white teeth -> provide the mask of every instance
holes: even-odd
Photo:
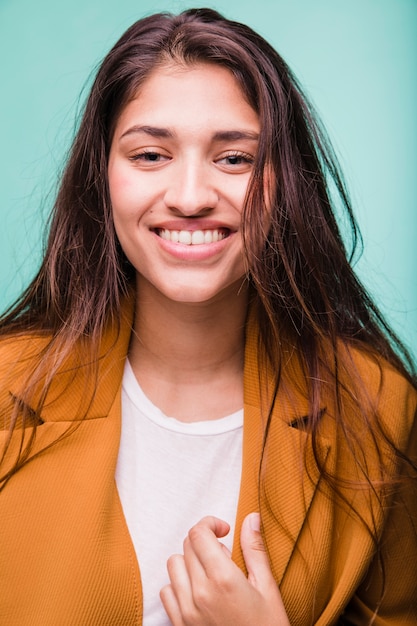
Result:
[[[204,232],[200,230],[199,230],[192,232],[191,241],[192,245],[196,245],[205,243],[205,239]]]
[[[181,243],[187,245],[196,245],[207,244],[219,241],[227,237],[225,232],[217,229],[211,230],[201,230],[191,231],[183,230],[179,231],[175,230],[162,229],[157,232],[162,239],[176,243]]]
[[[180,231],[179,234],[179,240],[178,238],[179,243],[190,245],[192,242],[192,237],[191,232],[187,231]]]

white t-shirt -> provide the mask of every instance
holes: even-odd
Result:
[[[241,474],[243,410],[221,419],[187,423],[165,416],[144,394],[127,360],[123,379],[122,402],[122,433],[116,473],[116,481],[124,513],[140,565],[144,603],[143,626],[165,626],[170,624],[159,597],[159,591],[169,580],[166,568],[166,561],[170,555],[183,552],[182,544],[190,528],[205,515],[214,515],[228,522],[231,527],[230,534],[221,540],[228,548],[232,548],[234,528]]]

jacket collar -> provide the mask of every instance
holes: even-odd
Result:
[[[308,411],[305,379],[296,352],[288,349],[286,361],[283,365],[283,377],[285,384],[278,395],[274,407],[268,435],[268,452],[264,457],[262,483],[265,493],[259,494],[259,476],[265,426],[273,387],[273,372],[265,360],[264,370],[259,371],[259,330],[253,310],[248,317],[246,332],[244,383],[244,432],[241,487],[237,512],[233,553],[234,560],[245,571],[245,565],[240,546],[240,527],[247,513],[260,510],[266,539],[274,552],[273,568],[276,579],[283,580],[294,546],[316,494],[320,476],[316,470],[310,436],[297,426]],[[84,351],[69,360],[52,382],[41,416],[43,422],[66,422],[77,419],[78,414],[85,415],[85,419],[107,417],[113,405],[112,416],[120,421],[120,407],[115,415],[115,400],[120,392],[124,366],[128,351],[133,319],[134,299],[129,297],[123,305],[120,323],[109,324],[101,345],[97,379],[91,380],[89,364],[79,360]],[[10,387],[12,395],[17,398],[21,397],[27,369],[35,366],[40,351],[45,347],[47,339],[32,339],[14,342],[16,361],[24,364],[14,377]],[[323,439],[320,443],[324,461],[330,449],[329,442]],[[86,403],[94,387],[96,391],[93,402]],[[277,520],[282,522],[282,532],[277,532]],[[115,456],[120,443],[115,441]]]
[[[93,368],[85,357],[89,354],[81,341],[71,357],[66,360],[52,381],[40,416],[42,421],[63,421],[76,420],[80,414],[87,420],[106,416],[120,387],[132,329],[134,310],[134,294],[122,302],[120,319],[109,322],[100,344],[97,377],[92,377]],[[253,307],[248,316],[246,331],[244,386],[244,405],[258,410],[263,415],[267,415],[274,383],[274,373],[266,361],[264,370],[260,372],[258,367],[259,345],[259,331]],[[295,352],[288,349],[286,362],[283,368],[285,379],[290,381],[285,392],[280,390],[277,405],[274,412],[289,425],[296,425],[296,421],[308,412],[308,404],[304,384],[299,384],[304,378]],[[27,374],[36,368],[39,356],[47,345],[49,337],[23,337],[12,341],[13,354],[8,356],[8,365],[12,373],[9,389],[13,397],[22,399],[26,386]],[[35,396],[34,406],[40,397],[41,389]],[[14,367],[10,368],[10,362],[15,363]],[[87,401],[94,395],[93,401]],[[262,432],[262,421],[259,426]]]

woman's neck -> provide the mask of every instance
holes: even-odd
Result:
[[[243,380],[244,334],[248,297],[247,290],[235,286],[212,302],[192,304],[168,301],[148,284],[138,289],[137,304],[129,357],[132,368],[145,394],[167,415],[185,421],[198,421],[223,417],[241,408],[243,404]]]

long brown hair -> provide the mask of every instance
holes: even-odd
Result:
[[[105,58],[94,81],[61,182],[51,219],[47,247],[39,273],[20,298],[1,319],[0,335],[36,333],[50,337],[41,357],[41,366],[28,380],[25,401],[18,406],[23,422],[35,429],[31,396],[39,379],[44,380],[44,399],[49,383],[81,338],[89,338],[90,362],[94,364],[103,331],[110,318],[117,321],[122,299],[133,283],[134,273],[118,242],[114,230],[107,178],[107,162],[113,130],[121,110],[155,68],[168,61],[188,64],[213,63],[227,67],[238,80],[248,101],[259,114],[261,127],[259,147],[242,219],[247,267],[260,328],[261,353],[273,366],[275,380],[270,405],[274,404],[281,385],[281,365],[285,359],[283,345],[292,347],[304,372],[309,402],[309,413],[302,426],[311,431],[318,466],[321,462],[316,439],[320,428],[324,387],[332,389],[335,417],[358,464],[363,453],[360,440],[348,423],[349,415],[342,410],[343,398],[347,395],[376,442],[384,441],[399,459],[403,456],[386,434],[360,390],[367,382],[359,380],[349,388],[348,378],[354,379],[354,366],[347,354],[353,345],[374,356],[377,362],[388,361],[415,386],[416,380],[411,356],[391,329],[354,274],[351,262],[360,238],[336,158],[311,106],[285,62],[265,40],[246,26],[224,18],[210,9],[191,9],[177,16],[156,14],[132,24]],[[347,217],[351,238],[349,251],[337,224],[335,207]],[[3,479],[7,481],[30,454],[32,436],[11,470]],[[268,433],[272,411],[266,419],[264,454],[268,454]],[[323,472],[328,484],[338,491],[338,479]],[[264,233],[264,211],[270,213],[270,232]],[[387,484],[395,478],[388,478],[381,458],[381,472]],[[268,181],[268,198],[264,197],[266,176]],[[35,408],[40,413],[42,401]]]

